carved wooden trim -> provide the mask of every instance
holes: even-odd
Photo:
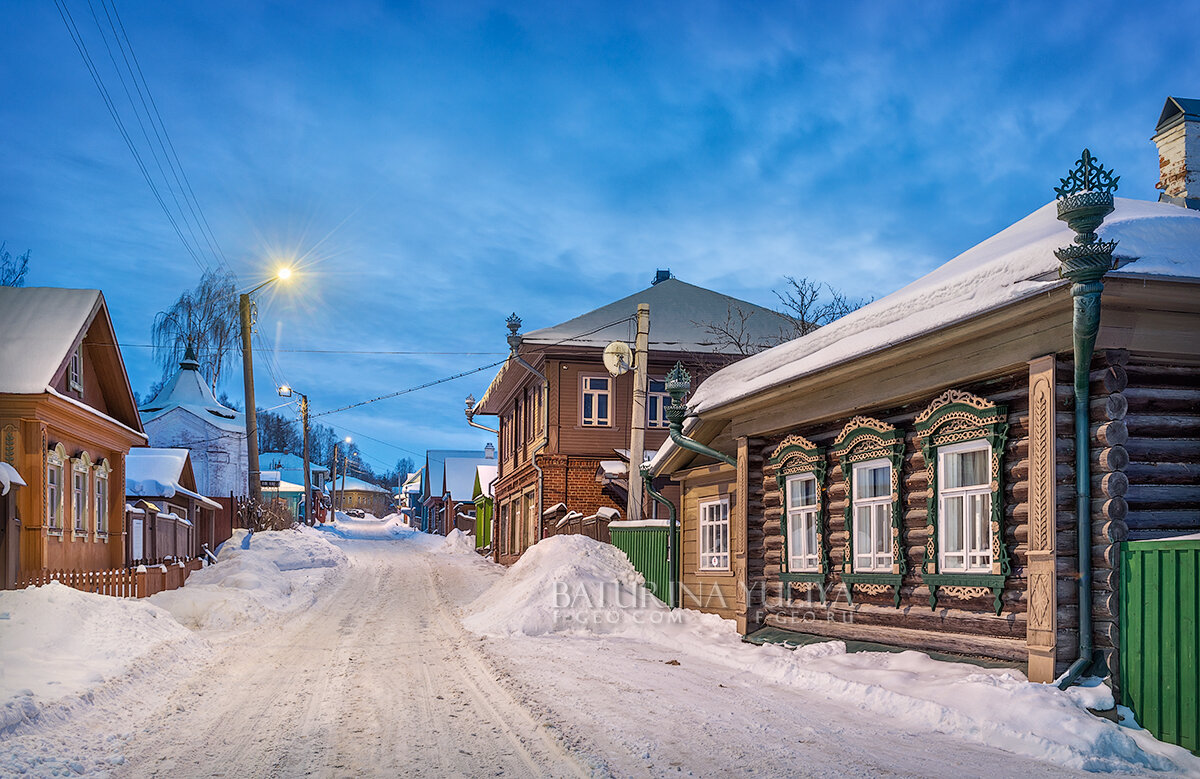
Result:
[[[1027,646],[1029,653],[1028,677],[1035,682],[1051,682],[1056,676],[1055,660],[1057,639],[1056,555],[1056,508],[1055,355],[1048,355],[1029,363],[1029,516],[1029,543],[1027,569]]]

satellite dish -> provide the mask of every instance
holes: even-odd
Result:
[[[626,343],[619,341],[613,341],[605,349],[603,355],[603,361],[610,375],[616,377],[630,370],[632,366],[633,356],[631,349]]]

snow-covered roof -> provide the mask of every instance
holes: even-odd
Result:
[[[423,469],[420,469],[413,473],[409,474],[403,483],[402,492],[420,491],[420,487]]]
[[[219,402],[201,373],[194,355],[189,351],[176,372],[155,397],[140,409],[143,423],[162,416],[176,409],[182,409],[212,425],[227,432],[245,434],[245,422],[243,413],[229,408]]]
[[[101,291],[91,289],[32,288],[0,287],[0,373],[0,393],[38,394],[46,391],[101,299]]]
[[[476,469],[476,479],[483,495],[488,498],[493,498],[493,483],[496,479],[498,472],[498,466],[494,464],[490,465],[478,465]]]
[[[346,476],[343,483],[343,477],[339,474],[336,486],[338,490],[344,489],[348,491],[355,491],[376,492],[386,494],[390,494],[390,490],[383,488],[379,486],[351,476]]]
[[[262,468],[268,468],[281,471],[294,471],[303,472],[303,456],[289,453],[268,452],[260,454],[260,463]],[[328,473],[329,469],[310,461],[310,473]]]
[[[444,469],[446,460],[450,458],[464,458],[480,460],[484,459],[481,450],[427,450],[424,488],[422,492],[423,495],[441,495],[444,479]]]
[[[126,496],[171,498],[178,494],[186,495],[195,498],[210,508],[220,508],[220,504],[180,484],[189,454],[188,449],[135,447],[130,450],[126,458]]]
[[[494,465],[495,460],[476,456],[467,458],[446,458],[444,462],[445,476],[445,490],[455,502],[469,501],[473,499],[475,481],[477,468],[488,465]]]
[[[732,308],[747,315],[746,334],[756,340],[775,339],[793,330],[792,321],[775,311],[676,279],[670,278],[643,290],[554,326],[532,331],[522,336],[522,344],[556,344],[603,347],[614,340],[633,340],[630,325],[626,320],[635,314],[639,303],[650,304],[650,349],[660,351],[735,352],[737,347],[716,342],[704,327],[704,323],[724,323]],[[620,324],[596,329],[620,319]]]
[[[0,495],[7,495],[12,485],[26,486],[26,482],[22,478],[13,466],[0,460]]]
[[[699,415],[841,362],[869,354],[1068,283],[1058,277],[1059,264],[1052,250],[1070,244],[1076,234],[1056,218],[1056,203],[1051,202],[905,287],[807,335],[759,353],[716,372],[698,387],[688,404]],[[1120,241],[1114,253],[1118,269],[1109,275],[1160,276],[1200,279],[1200,212],[1168,204],[1115,198],[1115,210],[1098,230],[1103,239]],[[654,461],[657,466],[674,446],[669,440]]]

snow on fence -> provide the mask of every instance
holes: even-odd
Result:
[[[203,567],[199,559],[126,569],[115,569],[103,571],[57,570],[44,569],[20,574],[17,583],[18,588],[43,586],[55,581],[77,590],[116,597],[130,597],[141,598],[183,586],[190,573]]]

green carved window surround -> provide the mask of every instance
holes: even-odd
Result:
[[[824,449],[799,435],[788,435],[776,448],[770,458],[770,462],[776,469],[776,480],[782,495],[782,513],[780,523],[780,530],[783,543],[780,579],[784,586],[783,593],[785,601],[791,603],[791,583],[817,584],[822,604],[826,599],[825,583],[830,569],[827,538],[827,505],[828,501],[826,479],[828,469]],[[789,571],[788,502],[787,482],[790,477],[810,474],[816,482],[817,491],[816,535],[818,550],[818,571]]]
[[[831,452],[839,458],[846,490],[845,527],[847,535],[840,577],[847,588],[847,600],[852,603],[854,588],[873,594],[891,590],[895,607],[899,608],[901,595],[900,583],[907,568],[902,540],[903,528],[903,510],[900,493],[900,488],[904,448],[904,432],[887,423],[868,417],[854,417],[843,429],[834,441]],[[891,525],[892,559],[891,572],[855,572],[853,567],[854,559],[854,464],[884,458],[891,464]]]
[[[1001,596],[1006,578],[1012,573],[1004,538],[1004,514],[1002,488],[1002,461],[1008,428],[1006,408],[969,393],[956,390],[948,390],[932,402],[915,420],[914,427],[918,446],[922,449],[927,470],[929,489],[927,516],[929,531],[921,572],[922,581],[929,587],[931,609],[936,610],[939,594],[970,598],[992,593],[994,613],[1001,614]],[[963,572],[939,570],[939,520],[940,498],[939,449],[973,441],[986,442],[990,455],[990,481],[987,491],[990,495],[990,513],[991,560],[990,570]]]

